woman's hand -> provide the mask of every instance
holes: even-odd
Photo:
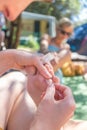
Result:
[[[0,65],[1,69],[0,70],[0,74],[3,73],[8,70],[11,69],[24,70],[27,66],[28,68],[32,66],[36,68],[40,73],[42,75],[46,78],[48,78],[48,79],[52,77],[52,74],[50,74],[46,67],[43,65],[47,62],[44,62],[44,60],[43,56],[41,56],[38,54],[31,53],[24,51],[23,51],[13,49],[7,50],[0,53],[0,61],[2,61]],[[50,68],[53,69],[50,63],[46,63],[49,64]]]
[[[59,83],[59,79],[55,76],[54,75],[52,79],[50,79],[50,81],[42,76],[37,70],[37,73],[34,75],[33,75],[29,73],[29,75],[27,77],[27,89],[29,94],[32,98],[36,104],[38,107],[38,105],[40,102],[42,98],[42,97],[46,91],[46,90],[50,83],[51,85],[52,82],[57,83]]]
[[[75,102],[71,92],[70,88],[67,87],[62,85],[56,84],[54,88],[54,86],[52,83],[47,89],[45,95],[42,100],[37,109],[37,111],[35,119],[32,125],[30,130],[59,130],[70,118],[73,114],[75,109]],[[62,98],[55,100],[55,87],[57,92],[58,90],[59,92],[62,96]],[[57,95],[56,96],[57,98]],[[58,96],[59,98],[59,95]]]
[[[24,68],[27,72],[28,73],[32,72],[31,71],[31,69],[34,70],[31,68],[29,70],[29,67],[35,67],[33,68],[37,70],[36,71],[38,70],[42,76],[43,75],[46,79],[47,77],[47,79],[52,78],[53,73],[54,75],[53,68],[50,63],[51,62],[46,61],[46,63],[43,55],[42,55],[31,53],[31,54],[27,52],[23,52],[25,51],[21,52],[23,54],[20,55],[19,53],[18,57],[16,54],[16,65],[19,67],[24,67]],[[48,64],[51,72],[50,74],[49,69],[44,65],[47,64]]]

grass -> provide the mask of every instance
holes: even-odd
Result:
[[[64,77],[64,84],[70,87],[72,90],[76,103],[76,110],[73,118],[76,119],[80,119],[87,120],[87,81],[84,80],[82,76],[77,76],[73,77]]]
[[[23,50],[31,52],[35,51],[35,49],[33,49],[24,45],[19,45],[17,49]]]

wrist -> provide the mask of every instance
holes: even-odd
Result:
[[[4,51],[2,51],[2,55],[1,53],[3,59],[4,59],[6,63],[7,61],[7,65],[9,68],[13,68],[14,62],[14,58],[13,49],[8,49]]]
[[[32,58],[32,54],[28,52],[21,50],[14,50],[12,51],[12,55],[14,62],[13,60],[14,64],[14,68],[19,69],[23,68],[24,66],[29,65],[29,60],[30,62]],[[31,64],[30,63],[30,65],[31,65]]]
[[[44,122],[40,120],[41,121],[39,121],[35,119],[32,123],[30,129],[31,130],[51,130],[47,125],[47,123],[44,124]]]

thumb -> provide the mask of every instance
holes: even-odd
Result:
[[[42,99],[49,99],[54,100],[55,91],[55,87],[52,83],[49,87],[48,85],[44,98]]]

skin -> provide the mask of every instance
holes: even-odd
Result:
[[[31,81],[31,84],[28,86],[27,84],[27,89],[29,93],[29,94],[33,99],[37,106],[38,106],[38,105],[40,102],[42,98],[43,93],[45,93],[48,85],[49,84],[53,83],[51,81],[51,83],[46,81],[38,72],[36,75],[28,75],[28,85]],[[61,112],[57,114],[59,115],[57,116],[61,117],[59,118],[59,122],[61,122],[61,123],[58,123],[57,130],[59,130],[59,126],[61,125],[62,122],[64,124],[62,126],[64,127],[60,130],[64,129],[62,130],[86,130],[87,128],[87,121],[77,120],[72,120],[69,118],[73,115],[73,111],[71,114],[72,115],[69,115],[68,119],[66,119],[65,123],[61,121],[64,121],[64,118],[63,120],[64,116],[64,115],[61,114],[63,113]],[[49,114],[53,111],[49,110],[48,110],[50,106],[51,109],[52,105],[51,108],[49,103],[50,100],[54,100],[55,99],[50,96],[54,93],[53,92],[49,90],[50,91],[49,93],[49,97],[48,95],[46,96],[50,98],[47,100],[48,102],[46,105],[49,104],[48,106],[49,106],[48,109],[45,110],[50,111],[46,113],[49,113],[48,115],[45,115],[44,111],[43,114],[43,115],[40,119],[40,120],[36,122],[36,126],[32,126],[34,127],[30,130],[34,130],[32,129],[36,128],[36,130],[40,129],[38,127],[38,125],[40,125],[42,130],[47,128],[48,129],[46,130],[51,129],[53,128],[53,130],[57,128],[54,128],[53,127],[53,120],[52,122],[50,125],[51,126],[50,128],[44,124],[49,124],[49,122],[47,123],[47,120],[46,120],[48,116],[51,116]],[[55,77],[54,76],[53,81],[55,84],[58,83],[56,87],[54,88],[56,89],[55,98],[57,100],[61,99],[60,95],[59,97],[58,95],[57,91],[58,93],[61,88],[61,91],[63,87],[65,88],[66,92],[69,92],[66,96],[70,96],[68,94],[73,95],[69,93],[72,93],[70,92],[68,91],[72,91],[70,89],[64,86],[60,85],[59,84],[59,79]],[[61,108],[59,105],[60,111],[63,111],[61,110],[64,108],[63,112],[64,112],[68,111],[64,109],[67,109],[68,106],[65,104],[67,103],[63,104],[66,106],[62,106],[63,105],[62,103]],[[45,123],[41,123],[41,125],[37,123],[41,120],[43,121],[42,122],[45,120],[43,119],[42,118],[45,118],[46,123]],[[67,101],[69,101],[70,98],[70,100],[73,98],[69,97],[69,99],[67,98]],[[72,103],[74,102],[70,101],[72,105]],[[65,103],[66,101],[66,100],[64,101]],[[57,110],[59,110],[58,107]],[[60,116],[63,116],[63,119],[62,117]],[[52,88],[47,88],[50,89]],[[36,90],[37,88],[37,92]],[[45,105],[45,103],[43,104]],[[42,109],[44,109],[43,107]],[[56,119],[52,119],[54,120]],[[52,124],[52,127],[51,125]]]
[[[0,78],[0,84],[3,84],[0,87],[0,99],[1,97],[0,104],[0,116],[1,114],[0,122],[0,126],[3,130],[7,129],[8,130],[27,130],[31,127],[30,126],[31,123],[36,110],[36,106],[31,98],[28,94],[26,90],[25,84],[26,78],[22,73],[18,72],[11,72],[13,73],[8,73],[8,74]],[[26,115],[25,113],[26,110]]]
[[[30,53],[25,51],[18,51],[14,49],[10,49],[12,50],[1,51],[0,54],[0,61],[3,61],[1,62],[0,63],[0,74],[2,74],[8,70],[12,68],[13,69],[21,70],[23,71],[26,69],[24,68],[28,66],[28,68],[32,66],[36,67],[39,71],[44,77],[50,79],[48,78],[52,77],[52,74],[50,74],[44,65],[44,61],[43,56],[39,56],[35,54]],[[50,63],[47,64],[49,64],[51,69],[52,69],[52,65],[51,67]]]
[[[59,130],[68,120],[73,114],[73,112],[75,108],[75,103],[72,96],[70,88],[67,87],[59,84],[59,80],[58,78],[54,76],[53,78],[49,80],[45,80],[40,74],[38,71],[36,75],[28,75],[28,80],[27,89],[29,93],[29,94],[32,98],[36,104],[38,108],[42,109],[42,111],[39,111],[38,109],[39,116],[38,118],[38,114],[36,114],[34,123],[35,125],[34,127],[33,125],[31,130],[32,130],[36,128],[36,130],[38,129],[44,129],[48,130],[49,129],[54,130]],[[40,106],[43,104],[44,107]],[[53,120],[48,120],[51,119],[51,116]],[[47,104],[45,104],[46,102],[44,101],[47,101]],[[46,106],[50,106],[48,107],[46,109]],[[49,113],[46,115],[44,114]],[[31,81],[31,85],[30,83]],[[57,112],[56,110],[57,108]],[[41,117],[40,115],[41,113]],[[58,119],[56,118],[58,117]],[[58,94],[59,93],[61,94]],[[43,96],[44,95],[46,96]],[[64,110],[65,109],[67,110]],[[54,111],[56,112],[53,112]],[[57,115],[58,113],[58,116]],[[39,121],[39,124],[38,123]],[[38,127],[39,125],[39,128]]]
[[[45,90],[45,95],[38,98],[41,98],[41,100],[37,106],[36,105],[36,104],[31,97],[30,94],[27,93],[26,85],[26,78],[22,73],[18,72],[11,72],[1,78],[0,79],[0,84],[2,84],[0,94],[0,116],[1,114],[0,122],[0,126],[2,129],[15,130],[15,129],[17,130],[21,129],[22,130],[37,130],[37,127],[41,128],[43,130],[43,128],[47,129],[47,130],[51,129],[52,130],[59,128],[70,118],[74,111],[75,107],[75,103],[70,89],[65,86],[59,85],[57,83],[55,87],[51,84],[46,83],[46,84],[51,87],[46,87],[44,83],[43,87],[45,87],[45,88],[39,89],[41,86],[38,86],[38,89],[42,94],[43,90]],[[56,91],[54,90],[62,92],[60,93],[63,94],[63,98],[60,99],[62,100],[56,100],[56,102],[54,98],[55,92]],[[38,76],[39,76],[40,80],[39,83],[42,81],[43,81],[44,82],[43,77],[39,75],[36,77],[37,80]],[[63,108],[62,111],[63,112],[60,118],[60,112],[61,108]],[[51,123],[53,121],[54,121],[53,124],[55,125],[49,124],[49,119]],[[36,91],[35,97],[37,98],[38,94]],[[28,88],[30,83],[31,84],[34,85],[32,82],[32,81],[28,84]],[[33,86],[33,88],[37,87],[36,82],[35,84],[36,86]],[[47,111],[49,111],[48,115],[47,116]],[[28,78],[27,80],[31,81]],[[66,108],[66,111],[64,111],[65,109]],[[52,117],[53,115],[53,118],[49,118]],[[47,121],[48,123],[44,122]],[[59,122],[62,121],[61,123]],[[41,77],[42,79],[41,81]],[[35,81],[34,79],[33,81]],[[55,88],[56,86],[56,90]],[[72,101],[72,105],[71,103]],[[66,105],[67,107],[65,107]],[[57,123],[56,121],[57,119]],[[32,93],[31,94],[32,96]],[[45,119],[47,120],[44,120]],[[47,124],[49,125],[46,125]]]
[[[87,130],[87,122],[85,121],[75,121],[69,120],[71,116],[72,116],[75,109],[75,103],[70,88],[67,87],[63,85],[59,85],[59,80],[56,79],[56,76],[53,80],[55,87],[53,87],[52,82],[52,81],[47,82],[47,80],[44,84],[45,78],[38,73],[34,76],[33,74],[32,76],[29,74],[27,80],[26,78],[26,76],[19,72],[12,72],[0,78],[0,84],[2,84],[0,88],[0,118],[0,127],[4,130],[4,129],[11,130],[20,130],[18,129],[25,130],[40,130],[38,129],[45,130],[43,129],[50,130],[60,130],[61,126],[63,126],[63,130]],[[59,96],[57,92],[60,92],[63,96],[61,97]],[[36,102],[34,96],[39,100],[39,102]],[[36,87],[38,91],[36,91],[35,96],[34,93],[36,89]],[[27,93],[27,90],[28,90],[29,93]],[[26,83],[26,79],[27,81],[27,85]],[[46,87],[49,86],[51,87]],[[44,94],[42,93],[45,92]]]
[[[33,2],[32,0],[25,0],[25,2],[20,0],[19,1],[15,0],[17,1],[12,0],[14,1],[7,0],[3,1],[1,0],[0,3],[1,1],[0,10],[1,11],[2,11],[7,19],[11,20],[12,21],[17,18],[17,17],[21,12],[21,11],[25,9],[28,5],[29,4]],[[20,5],[20,3],[21,3],[21,4]],[[14,5],[14,6],[13,7],[13,5]]]
[[[4,124],[2,121],[1,125],[3,129],[7,127],[7,123],[8,125],[8,130],[15,130],[15,129],[17,130],[22,129],[20,130],[25,130],[29,128],[30,128],[31,121],[33,120],[34,112],[35,114],[36,109],[35,105],[31,98],[29,98],[30,103],[32,103],[33,109],[28,109],[27,108],[26,100],[28,100],[27,96],[26,95],[25,97],[26,93],[25,89],[21,88],[24,86],[19,87],[20,89],[17,88],[17,91],[15,86],[15,88],[14,88],[10,81],[2,82],[9,78],[5,77],[7,78],[2,78],[1,81],[3,93],[0,93],[1,99],[5,99],[5,102],[4,101],[2,106],[2,102],[0,105],[2,109],[1,110],[5,110],[2,108],[6,108],[3,106],[7,104],[8,108],[6,111],[1,111],[1,115],[4,112],[4,117],[2,117],[4,120]],[[9,20],[13,20],[16,19],[16,18],[20,13],[23,9],[24,10],[27,6],[27,5],[31,3],[32,1],[27,0],[21,1],[17,1],[3,0],[5,1],[0,1],[1,2],[0,7],[0,11],[2,11]],[[47,90],[46,94],[42,101],[41,100],[40,108],[39,106],[38,110],[40,113],[40,109],[43,108],[42,110],[46,107],[48,109],[46,101],[50,101],[50,99],[52,99],[53,104],[49,104],[55,106],[54,109],[55,110],[56,107],[59,107],[54,102],[54,97],[53,95],[54,95],[53,91],[55,90],[54,87],[52,89],[48,88],[50,90]],[[26,122],[24,122],[27,116],[28,115],[22,112],[25,110],[29,112],[29,117],[30,117],[28,121],[27,121],[25,126],[24,123]],[[17,65],[16,63],[16,67],[18,68],[25,67],[22,65],[24,65],[22,61],[19,65],[20,60]],[[7,51],[7,56],[6,58],[9,58],[10,55],[10,53],[11,52]],[[10,93],[8,92],[12,91],[13,93],[13,95],[9,95]],[[6,97],[6,98],[3,97],[4,94],[8,95]],[[52,97],[49,99],[49,95],[50,95],[53,94]],[[71,105],[69,111],[68,115],[70,115],[71,111],[70,113]],[[20,115],[22,116],[24,120],[22,120],[20,116]],[[16,52],[12,53],[11,54],[14,55],[15,55]],[[18,120],[19,120],[21,119],[21,123],[18,122]],[[4,85],[5,88],[6,86],[6,89],[3,89],[3,86]],[[69,92],[72,98],[72,95],[70,91]],[[17,97],[20,100],[16,101]],[[6,57],[1,56],[3,57],[0,57],[0,58],[4,58]],[[43,103],[45,102],[45,106],[44,107],[43,105],[44,105]],[[27,64],[26,61],[25,59],[25,64]],[[9,103],[6,102],[8,99]],[[28,127],[27,123],[29,123],[29,125]],[[52,115],[54,111],[53,110],[51,110],[53,111],[52,113]],[[2,83],[6,83],[6,84],[2,84]],[[9,69],[9,65],[8,68],[6,69]],[[71,110],[74,110],[74,106],[73,109]],[[12,113],[10,113],[11,111],[12,110]],[[4,55],[4,53],[1,54]],[[9,86],[9,82],[10,82],[10,84]],[[19,86],[19,84],[16,85]],[[15,109],[12,109],[13,107]],[[11,74],[11,76],[10,79],[12,76]],[[24,98],[21,97],[23,96]],[[31,113],[31,118],[30,116]],[[14,117],[15,114],[15,119]],[[21,4],[21,8],[20,6]],[[14,6],[14,10],[13,8]],[[9,56],[8,54],[9,52]],[[14,63],[13,61],[12,63]],[[10,102],[9,100],[10,98]],[[23,107],[24,109],[22,109]],[[56,114],[58,114],[57,112]],[[8,87],[7,85],[8,84]],[[32,111],[33,110],[33,113]],[[43,113],[42,114],[43,116]],[[32,129],[34,128],[31,128]],[[36,128],[34,129],[35,130]]]
[[[43,96],[46,90],[48,85],[52,83],[52,81],[48,81],[44,79],[45,78],[41,76],[39,72],[38,71],[36,75],[30,75],[29,73],[28,78],[27,87],[28,85],[27,89],[30,95],[33,99],[37,106],[38,106],[39,102],[40,104],[41,99]],[[59,82],[59,79],[58,78],[54,76],[53,78],[52,78],[54,82]],[[39,80],[40,81],[37,80],[38,78]],[[35,83],[32,83],[33,82]]]
[[[40,129],[45,130],[43,129],[49,130],[47,129],[52,130],[59,130],[64,124],[71,116],[73,112],[75,107],[74,108],[73,100],[71,99],[70,92],[69,91],[67,88],[65,91],[65,87],[63,88],[64,87],[60,85],[60,88],[58,85],[57,88],[59,91],[61,86],[61,88],[62,94],[65,95],[66,95],[65,97],[64,95],[63,99],[55,101],[54,96],[55,92],[55,88],[52,86],[48,87],[45,95],[43,99],[39,105],[38,108],[35,118],[35,122],[36,120],[35,124],[36,126],[33,125],[33,129],[30,130],[32,130],[36,128],[36,129],[38,128],[40,130]],[[71,101],[73,105],[71,105],[70,101],[66,99],[69,99],[70,98],[72,101]],[[65,109],[67,105],[67,108],[64,112],[64,107]],[[47,108],[45,107],[48,106]],[[60,113],[61,110],[61,115]],[[66,92],[69,92],[69,93],[68,93]],[[47,113],[49,114],[46,114]],[[70,96],[69,98],[68,95],[69,97]]]
[[[7,19],[11,21],[15,20],[20,13],[29,5],[36,0],[18,0],[20,1],[16,0],[11,0],[13,1],[7,0],[2,1],[4,0],[0,0],[0,4],[1,2],[0,7],[0,11],[2,11]],[[48,2],[52,2],[52,0],[38,0],[36,1],[40,1],[43,2],[41,1]]]

